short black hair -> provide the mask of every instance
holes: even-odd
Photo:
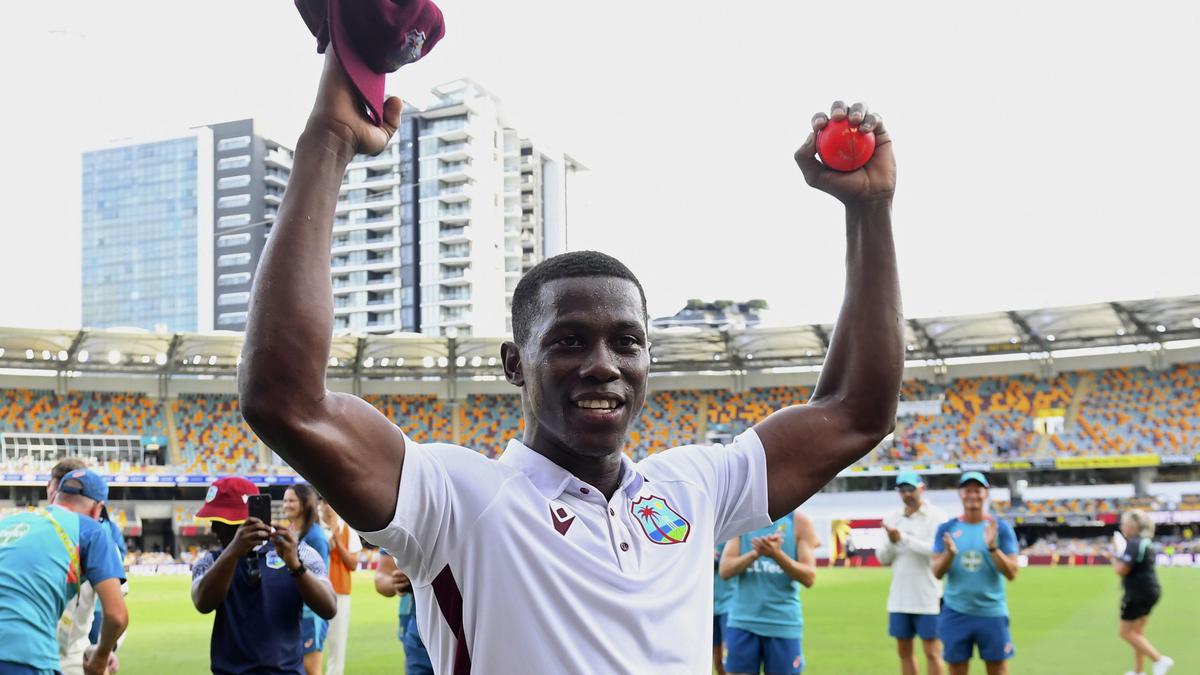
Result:
[[[523,344],[529,337],[531,323],[537,310],[541,287],[549,282],[560,279],[587,277],[614,277],[630,281],[637,287],[641,300],[643,318],[649,320],[645,292],[640,282],[630,269],[616,258],[600,252],[587,250],[566,253],[547,258],[530,269],[520,280],[514,292],[512,303],[512,323],[515,342]]]

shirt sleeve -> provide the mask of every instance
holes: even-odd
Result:
[[[80,515],[79,522],[79,552],[84,577],[94,587],[103,581],[114,578],[124,583],[125,578],[123,563],[116,545],[98,522]]]
[[[1015,532],[1011,524],[1001,519],[998,523],[998,546],[1006,554],[1013,555],[1019,553],[1019,547]]]
[[[383,530],[361,533],[364,539],[389,551],[415,585],[427,585],[448,564],[453,548],[464,540],[469,530],[497,494],[505,478],[497,463],[469,449],[448,444],[423,444],[415,442],[406,436],[401,476],[393,520]]]
[[[192,572],[192,576],[193,582],[200,578],[210,570],[215,563],[216,557],[212,551],[206,551],[200,558],[193,563]]]
[[[347,535],[347,549],[349,553],[359,553],[362,549],[362,545],[360,537],[358,533],[347,525],[344,525]]]
[[[301,541],[298,548],[298,555],[301,563],[311,573],[322,578],[328,578],[328,573],[327,568],[319,553],[311,546]]]
[[[933,538],[932,547],[933,553],[937,554],[945,552],[943,536],[948,530],[949,521],[947,521],[938,525]]]
[[[765,451],[757,433],[749,428],[727,445],[689,446],[675,448],[656,454],[642,462],[647,466],[666,466],[673,473],[698,483],[712,497],[715,507],[715,541],[722,542],[771,523],[767,508],[767,489]]]
[[[1121,558],[1122,562],[1128,565],[1133,565],[1137,560],[1139,549],[1139,539],[1128,539],[1126,542],[1126,546]]]

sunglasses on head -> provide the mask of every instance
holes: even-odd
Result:
[[[914,486],[905,484],[897,487],[898,491],[905,494],[914,492],[918,489]]]

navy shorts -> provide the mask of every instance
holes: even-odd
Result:
[[[944,645],[943,659],[948,663],[959,663],[969,661],[973,650],[977,645],[980,658],[985,661],[997,662],[1007,660],[1015,655],[1015,649],[1012,642],[1009,627],[1009,618],[1005,616],[988,617],[964,614],[945,606],[940,616],[938,630]]]
[[[802,655],[801,639],[763,637],[735,627],[727,626],[725,630],[725,644],[726,650],[725,671],[735,673],[755,673],[764,672],[770,675],[798,675],[804,670],[804,661]]]
[[[301,622],[302,630],[302,635],[303,653],[306,654],[323,651],[324,644],[328,630],[328,621],[314,615],[303,617]]]
[[[714,614],[713,621],[713,646],[718,647],[722,646],[724,642],[724,637],[728,614]]]
[[[891,637],[901,640],[911,640],[915,635],[919,635],[922,640],[933,640],[938,638],[938,630],[939,614],[918,614],[889,612],[888,632]]]

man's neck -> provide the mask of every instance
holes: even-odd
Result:
[[[966,523],[971,524],[982,522],[984,518],[982,510],[964,510],[963,516],[961,520]]]
[[[906,504],[905,507],[905,515],[910,516],[919,511],[924,502],[918,501],[914,506],[910,507]]]
[[[608,455],[599,457],[585,456],[565,450],[555,443],[551,442],[541,443],[530,434],[526,433],[522,441],[526,446],[545,457],[580,480],[596,488],[610,500],[620,482],[622,463],[620,450],[616,451]]]

